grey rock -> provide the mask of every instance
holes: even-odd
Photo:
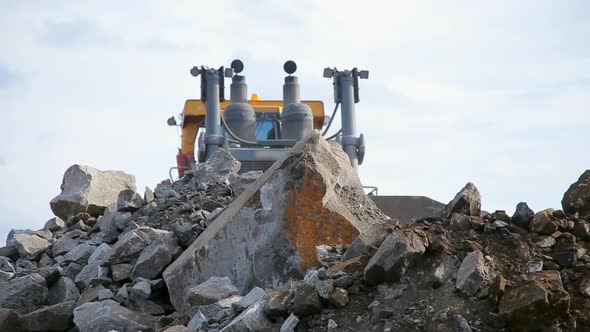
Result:
[[[67,253],[77,246],[79,243],[79,241],[66,236],[62,236],[61,238],[57,239],[54,243],[52,248],[51,251],[54,257],[61,255],[63,255]]]
[[[334,284],[332,279],[328,279],[324,280],[320,280],[316,281],[314,285],[318,294],[320,298],[324,300],[328,300],[330,297],[334,289]]]
[[[40,268],[35,271],[37,273],[43,277],[46,281],[47,286],[51,286],[53,284],[58,280],[64,275],[64,273],[63,269],[59,266],[45,266],[47,267]]]
[[[163,234],[153,241],[153,242],[143,249],[131,273],[131,278],[134,279],[140,277],[148,279],[154,279],[161,275],[162,271],[170,264],[175,257],[179,255],[182,251],[175,236],[171,231],[167,233]]]
[[[109,253],[111,249],[111,248],[108,244],[104,243],[103,243],[96,247],[96,248],[89,257],[87,261],[88,261],[88,264],[92,264],[94,263],[101,262],[106,256],[107,258]]]
[[[70,278],[66,277],[62,277],[49,288],[48,295],[48,301],[51,305],[60,303],[68,301],[77,301],[80,296],[80,293],[74,283]]]
[[[143,198],[146,203],[149,203],[155,200],[155,195],[153,191],[153,190],[146,186],[144,192],[144,198]]]
[[[169,232],[154,229],[149,227],[139,227],[120,236],[120,239],[112,247],[105,262],[111,265],[127,262],[138,257],[144,248],[148,246],[151,242],[161,234],[165,234]]]
[[[532,221],[535,214],[529,207],[526,202],[521,202],[517,204],[514,214],[511,219],[511,222],[527,230],[531,221]]]
[[[21,324],[29,331],[38,331],[42,332],[47,331],[68,331],[73,325],[73,313],[76,303],[73,301],[68,301],[39,309],[21,317]]]
[[[232,295],[238,294],[238,289],[233,285],[228,277],[214,277],[216,276],[210,278],[205,282],[189,289],[186,295],[186,302],[193,306],[210,304],[226,298]]]
[[[258,302],[265,300],[269,298],[268,294],[260,287],[254,287],[249,293],[240,300],[232,305],[232,308],[239,312],[244,310],[250,306]]]
[[[219,332],[247,332],[262,331],[266,329],[270,329],[271,325],[269,321],[264,314],[263,309],[265,305],[265,301],[254,304],[244,311],[229,324]]]
[[[23,270],[30,270],[37,269],[38,267],[37,263],[30,260],[29,259],[19,258],[15,263],[15,267],[17,272],[21,272]]]
[[[140,280],[142,281],[137,282],[133,287],[129,289],[129,298],[134,299],[147,299],[150,297],[151,293],[151,286],[149,282],[145,280]]]
[[[0,308],[0,331],[15,332],[23,332],[25,331],[21,324],[20,320],[21,316],[16,310],[10,309]]]
[[[196,314],[194,315],[193,316],[187,325],[188,330],[192,332],[199,332],[206,331],[208,327],[208,320],[201,311],[197,310]]]
[[[44,228],[45,229],[50,231],[53,232],[59,231],[66,228],[66,224],[62,219],[58,217],[55,217],[50,219],[45,223]]]
[[[15,273],[14,272],[10,272],[0,271],[0,282],[4,282],[8,281],[14,277],[15,275]]]
[[[270,292],[269,297],[264,310],[267,316],[272,319],[279,317],[286,317],[288,314],[288,309],[287,307],[291,300],[290,291],[283,289],[278,289]]]
[[[81,332],[101,332],[114,330],[124,332],[138,331],[149,332],[154,332],[154,318],[150,315],[138,313],[130,310],[124,307],[112,300],[104,300],[106,301],[86,303],[74,309],[74,322]]]
[[[108,299],[112,299],[114,296],[113,292],[109,289],[102,289],[97,293],[97,297],[99,301],[103,301]]]
[[[377,287],[378,294],[377,295],[377,300],[382,303],[388,302],[400,297],[403,293],[409,286],[406,284],[395,284],[390,286],[383,284]]]
[[[36,235],[20,234],[15,234],[13,240],[14,246],[18,252],[20,257],[27,259],[33,260],[39,256],[47,249],[51,246],[51,242],[47,240]]]
[[[73,262],[69,263],[64,271],[64,275],[72,280],[75,280],[78,274],[82,271],[83,267],[83,266],[77,263]]]
[[[236,197],[246,190],[247,187],[255,181],[262,176],[263,172],[261,171],[249,171],[244,173],[236,175],[230,175],[229,180],[231,186],[235,193]]]
[[[12,264],[11,260],[6,257],[0,256],[0,271],[14,273],[16,272],[14,265]]]
[[[79,244],[68,252],[68,253],[64,255],[64,261],[67,262],[86,263],[91,255],[95,251],[96,247],[86,244]]]
[[[86,233],[92,229],[81,220],[79,220],[73,224],[68,228],[68,232],[72,232],[73,231],[78,230],[82,232]]]
[[[569,214],[579,213],[580,216],[584,217],[590,215],[590,170],[586,170],[579,178],[578,180],[571,185],[565,193],[561,202],[562,203],[563,211]]]
[[[124,303],[129,297],[128,289],[127,285],[125,285],[121,287],[117,293],[114,298],[114,300],[120,303]]]
[[[473,296],[480,288],[483,285],[487,275],[487,269],[485,265],[485,261],[482,253],[478,250],[475,250],[467,255],[462,262],[457,273],[456,288],[463,292],[466,296]]]
[[[303,282],[295,282],[291,287],[289,296],[291,299],[287,306],[288,311],[299,316],[307,316],[321,312],[323,306],[314,285]]]
[[[204,183],[208,185],[213,185],[219,183],[226,183],[231,175],[237,175],[240,168],[241,163],[233,158],[225,149],[218,149],[206,162],[197,164],[194,173],[194,177],[198,183]]]
[[[455,213],[451,213],[450,227],[453,231],[462,232],[468,231],[470,228],[471,222],[469,216],[467,216],[463,214]]]
[[[581,294],[588,298],[590,298],[590,277],[584,277],[580,282],[578,289],[580,293]]]
[[[296,328],[299,322],[299,318],[293,314],[290,314],[288,318],[284,321],[282,325],[281,324],[280,332],[295,332],[295,328]]]
[[[338,325],[333,319],[329,319],[327,325],[328,330],[333,330],[337,328],[338,326]]]
[[[146,203],[141,196],[133,190],[129,189],[128,190],[124,190],[119,193],[117,201],[117,211],[122,212],[132,212],[136,211],[142,207]]]
[[[81,212],[86,212],[93,216],[97,216],[103,214],[106,207],[117,202],[119,192],[129,189],[135,190],[135,179],[133,175],[129,175],[119,171],[102,171],[88,166],[74,165],[67,169],[64,175],[61,186],[61,193],[53,199],[50,203],[51,208],[55,215],[66,221],[68,217]]]
[[[18,253],[15,247],[11,245],[10,246],[0,247],[0,256],[6,257],[10,259],[14,260],[18,259]]]
[[[43,253],[40,258],[38,264],[39,267],[43,267],[50,266],[54,264],[54,261],[46,254],[48,253]]]
[[[131,272],[133,268],[133,265],[129,264],[119,264],[111,266],[113,281],[117,282],[125,280],[130,278]]]
[[[551,247],[556,244],[556,240],[552,237],[550,236],[546,236],[538,239],[538,240],[535,245],[541,248],[547,248]]]
[[[468,322],[464,317],[459,314],[455,314],[453,317],[456,323],[456,327],[457,327],[456,331],[459,332],[472,332],[472,330]]]
[[[85,289],[81,294],[77,302],[77,307],[89,302],[92,302],[98,300],[98,293],[106,288],[103,285],[99,284],[95,285],[92,285]]]
[[[364,270],[365,278],[368,284],[373,285],[389,281],[399,281],[404,274],[410,263],[425,252],[426,248],[425,240],[412,231],[404,231],[397,231],[388,236],[370,260]]]
[[[0,283],[0,307],[4,308],[17,310],[20,314],[26,314],[39,308],[46,301],[48,291],[46,285],[46,280],[40,275],[36,273],[33,273],[25,276],[16,278],[4,283]]]
[[[443,216],[448,217],[453,213],[458,213],[463,214],[469,216],[479,216],[481,209],[481,198],[480,194],[478,190],[473,183],[470,182],[465,185],[465,187],[459,191],[453,199],[447,204],[443,210]]]
[[[165,332],[195,332],[194,330],[190,330],[190,329],[182,325],[176,325],[169,327],[162,331]],[[214,329],[213,331],[215,331]]]

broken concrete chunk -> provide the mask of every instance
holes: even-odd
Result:
[[[569,214],[579,213],[580,216],[584,217],[590,215],[590,170],[586,170],[575,183],[573,183],[565,193],[561,202],[562,203],[563,211]]]
[[[106,207],[116,203],[119,193],[124,190],[130,189],[135,190],[135,179],[133,175],[129,175],[120,171],[101,171],[89,166],[73,165],[65,172],[61,186],[62,192],[50,202],[51,208],[55,215],[66,221],[69,216],[73,216],[80,212],[86,212],[95,217],[103,214]]]
[[[216,276],[210,278],[205,282],[196,286],[189,288],[186,295],[186,302],[192,306],[202,305],[214,303],[218,301],[239,293],[238,289],[233,285],[228,277],[214,277]]]
[[[20,314],[26,314],[35,310],[46,302],[48,291],[46,285],[46,280],[40,275],[36,273],[33,273],[22,277],[15,278],[7,282],[0,283],[0,307],[17,310]]]
[[[29,331],[37,331],[41,332],[48,331],[68,331],[73,325],[73,313],[76,303],[73,301],[69,301],[42,308],[22,316],[21,321],[22,326],[26,328]]]
[[[367,283],[373,285],[389,281],[399,281],[412,261],[423,254],[426,249],[426,241],[411,230],[403,230],[392,233],[382,244],[367,265],[364,272]]]
[[[444,217],[450,217],[452,213],[456,213],[463,214],[469,216],[474,216],[479,217],[481,209],[481,198],[480,194],[478,190],[473,183],[469,182],[464,188],[459,191],[453,199],[447,204],[443,210]]]
[[[104,300],[106,301],[86,303],[74,309],[74,322],[81,332],[101,332],[114,330],[117,331],[133,331],[154,332],[154,318],[150,315],[138,313],[130,310],[124,307],[112,300]]]
[[[47,249],[51,246],[51,242],[47,240],[36,235],[20,234],[16,234],[13,238],[13,244],[21,258],[33,260],[39,256]]]
[[[481,287],[486,279],[487,273],[487,269],[485,266],[485,261],[482,253],[478,249],[468,254],[462,262],[457,273],[456,288],[463,292],[466,296],[473,296]]]

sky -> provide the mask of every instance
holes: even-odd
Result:
[[[536,211],[549,207],[558,208],[564,192],[590,165],[590,19],[589,1],[356,1],[352,0],[294,1],[229,0],[207,1],[36,1],[2,0],[0,8],[0,243],[11,228],[40,229],[52,215],[48,202],[58,194],[64,171],[72,164],[85,164],[101,169],[122,170],[135,175],[140,191],[167,178],[180,143],[177,128],[166,126],[166,118],[180,113],[185,99],[199,98],[199,81],[188,74],[193,65],[226,66],[235,58],[243,60],[250,93],[256,93],[263,99],[282,99],[283,62],[296,60],[303,99],[323,100],[328,114],[333,106],[331,81],[322,77],[323,67],[368,69],[371,77],[360,82],[360,102],[356,106],[358,131],[366,137],[367,153],[359,174],[364,184],[378,186],[380,194],[428,196],[445,203],[469,180],[481,191],[483,209],[513,211],[517,202],[526,201]]]

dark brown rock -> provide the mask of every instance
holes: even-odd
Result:
[[[579,213],[583,217],[590,215],[590,170],[586,170],[575,183],[573,183],[565,193],[561,202],[564,212],[571,214]]]

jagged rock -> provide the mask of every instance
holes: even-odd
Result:
[[[569,295],[563,288],[559,272],[555,271],[545,271],[531,275],[529,280],[508,289],[502,297],[499,306],[499,314],[501,318],[505,320],[514,331],[529,331],[540,330],[546,327],[552,326],[553,322],[568,313],[570,299]]]
[[[142,280],[134,285],[133,287],[129,289],[129,294],[130,298],[135,299],[147,299],[150,297],[151,293],[151,286],[149,282],[145,280]]]
[[[14,246],[18,252],[20,257],[27,259],[33,260],[43,253],[45,250],[51,246],[51,242],[47,240],[36,235],[20,234],[15,234],[13,238],[13,242]]]
[[[240,168],[241,163],[233,158],[229,152],[224,149],[219,149],[211,155],[207,162],[197,164],[194,173],[194,177],[197,183],[203,183],[207,185],[213,185],[219,183],[226,183],[231,175],[237,175]]]
[[[120,171],[102,171],[88,166],[74,165],[67,169],[64,175],[61,186],[62,192],[50,202],[51,208],[55,215],[66,221],[68,217],[81,212],[86,212],[93,216],[97,216],[103,214],[106,207],[117,202],[119,192],[129,189],[135,190],[135,179],[133,175],[129,175]]]
[[[578,260],[578,255],[577,248],[573,246],[561,246],[554,249],[553,256],[555,260],[561,267],[568,268],[572,267],[576,265]]]
[[[456,213],[463,214],[469,216],[479,216],[481,209],[481,198],[480,194],[478,190],[473,183],[469,182],[464,188],[459,191],[453,199],[447,204],[443,210],[443,215],[448,218],[452,213]]]
[[[51,305],[73,300],[73,301],[77,301],[80,295],[80,293],[71,279],[67,277],[61,277],[49,288],[48,295],[48,301]]]
[[[131,273],[131,279],[135,279],[139,277],[150,279],[156,279],[170,263],[176,257],[182,252],[177,240],[173,233],[169,232],[161,235],[150,244],[143,249]]]
[[[73,312],[76,304],[73,300],[67,302],[61,303],[39,309],[21,317],[21,324],[29,331],[38,331],[42,332],[47,331],[68,331],[73,325]]]
[[[15,332],[24,332],[24,329],[21,324],[20,320],[21,316],[16,310],[10,309],[0,308],[0,331]]]
[[[460,232],[464,232],[469,230],[471,226],[471,221],[469,217],[463,214],[456,213],[452,213],[450,217],[451,217],[450,224],[450,228],[454,231]]]
[[[146,203],[149,203],[155,200],[155,195],[153,191],[153,190],[146,186],[144,192],[144,196],[143,198]]]
[[[529,225],[529,231],[537,233],[541,235],[550,235],[559,229],[558,228],[557,223],[553,222],[552,218],[553,209],[546,209],[546,210],[536,213],[533,218]]]
[[[334,277],[342,274],[343,273],[348,273],[350,274],[363,271],[367,265],[369,261],[369,257],[366,255],[360,255],[353,258],[338,262],[331,267],[327,269],[326,273],[328,277]]]
[[[13,261],[17,259],[18,259],[18,253],[16,249],[11,244],[10,246],[0,247],[0,256],[6,257],[13,260]]]
[[[54,261],[46,254],[48,253],[43,253],[40,258],[38,264],[40,268],[43,267],[50,266],[54,264]]]
[[[230,175],[229,179],[231,186],[235,193],[236,197],[246,190],[248,186],[258,179],[264,173],[261,171],[249,171],[244,173],[235,175],[234,174]]]
[[[243,293],[254,286],[273,287],[286,283],[291,276],[301,278],[306,270],[317,265],[316,246],[321,245],[349,245],[361,232],[367,243],[373,243],[372,239],[380,239],[389,232],[390,222],[365,195],[361,184],[346,155],[338,144],[325,141],[317,131],[297,143],[290,153],[276,163],[217,216],[214,221],[176,261],[171,264],[163,273],[173,305],[179,310],[184,306],[184,295],[187,289],[206,280],[212,276],[228,276]]]
[[[214,277],[216,276],[210,278],[205,282],[187,290],[186,297],[186,302],[192,306],[210,304],[228,297],[239,293],[238,289],[233,285],[228,277]]]
[[[141,196],[133,190],[129,189],[128,190],[124,190],[119,193],[117,201],[117,211],[122,212],[133,212],[141,208],[145,203],[145,202]]]
[[[299,316],[306,316],[321,312],[322,308],[322,304],[314,285],[304,282],[297,282],[292,285],[289,296],[291,299],[287,306],[288,311]]]
[[[327,329],[330,330],[334,330],[339,327],[338,326],[338,325],[333,319],[329,319],[327,325]]]
[[[315,287],[317,292],[321,299],[325,300],[329,299],[334,289],[333,279],[327,279],[325,280],[317,280],[314,284]]]
[[[485,265],[485,261],[482,253],[478,249],[468,254],[462,262],[457,273],[456,288],[463,292],[465,295],[470,296],[474,295],[480,288],[483,285],[487,275],[487,269]]]
[[[408,285],[403,283],[395,284],[391,286],[385,285],[387,284],[382,284],[377,287],[378,294],[377,295],[377,301],[385,303],[400,297],[403,293],[408,287]]]
[[[98,298],[98,294],[100,291],[105,289],[105,288],[102,284],[98,284],[96,285],[91,285],[82,292],[77,302],[77,307],[89,302],[96,301]]]
[[[78,240],[76,240],[66,236],[63,236],[55,241],[52,247],[51,251],[54,257],[68,253],[70,251],[74,248],[79,244]]]
[[[106,263],[113,265],[130,261],[130,260],[138,257],[143,249],[149,245],[152,241],[155,238],[160,234],[165,234],[169,232],[165,231],[157,230],[149,227],[141,227],[123,234],[120,238],[112,247],[106,259]]]
[[[556,244],[556,240],[553,237],[549,236],[543,236],[545,237],[540,237],[536,243],[537,246],[541,248],[547,248],[551,247]]]
[[[117,282],[122,281],[128,279],[130,279],[132,268],[133,270],[133,265],[129,264],[119,264],[111,266],[112,278],[113,276],[113,281]]]
[[[79,230],[79,231],[87,233],[91,228],[87,225],[81,220],[80,220],[76,222],[70,227],[68,229],[69,232]]]
[[[187,326],[188,330],[192,332],[197,332],[206,331],[208,327],[208,320],[205,316],[201,311],[197,310],[196,314],[192,317]]]
[[[104,290],[100,290],[97,294],[97,297],[99,301],[107,300],[108,299],[112,299],[114,296],[113,292],[109,289],[102,289]]]
[[[295,328],[296,328],[299,322],[299,318],[293,314],[290,314],[288,318],[284,321],[282,325],[281,324],[280,332],[295,332]]]
[[[0,271],[5,272],[14,273],[16,272],[15,268],[11,262],[7,257],[0,256]]]
[[[562,203],[563,211],[569,214],[579,213],[583,217],[590,215],[590,170],[586,170],[575,183],[573,183],[565,193],[561,202]]]
[[[45,229],[50,231],[53,232],[59,231],[66,228],[66,224],[62,219],[58,217],[55,217],[50,219],[45,223],[44,228]]]
[[[95,280],[99,280],[105,278],[108,273],[108,268],[105,272],[105,268],[101,266],[110,256],[112,248],[106,244],[101,244],[93,253],[88,259],[88,264],[82,268],[82,269],[76,276],[74,280],[78,288],[83,289],[87,287]]]
[[[265,300],[269,298],[268,294],[260,287],[254,287],[249,293],[237,302],[232,304],[232,308],[239,312],[241,312],[250,306],[258,302]]]
[[[572,233],[577,237],[575,238],[586,241],[590,240],[590,225],[588,222],[579,220],[575,222],[574,221],[574,225]]]
[[[348,294],[348,293],[345,289],[339,288],[335,288],[331,294],[329,298],[329,302],[333,305],[338,308],[341,308],[347,305],[349,301]]]
[[[262,331],[266,329],[270,329],[271,325],[270,323],[264,314],[263,309],[265,304],[264,300],[251,306],[234,319],[230,324],[223,328],[220,332],[247,332]]]
[[[4,283],[0,283],[0,307],[17,310],[20,314],[26,314],[39,308],[46,301],[48,291],[46,285],[46,280],[40,275],[36,273],[33,273],[25,276],[16,278]]]
[[[75,247],[71,249],[68,253],[64,255],[64,262],[87,263],[88,259],[92,255],[96,248],[96,247],[86,244],[80,244]]]
[[[455,320],[457,329],[455,330],[458,332],[471,332],[473,331],[470,326],[468,322],[463,316],[459,314],[455,314],[453,317]]]
[[[452,257],[447,256],[438,264],[437,264],[433,272],[432,279],[432,284],[434,288],[440,287],[446,283],[449,279],[454,271],[455,261]]]
[[[511,222],[527,230],[531,221],[532,221],[535,214],[528,206],[526,202],[521,202],[517,204],[514,214],[511,219]]]
[[[200,331],[192,330],[182,325],[176,325],[169,327],[162,331],[165,332],[198,332]]]
[[[129,297],[128,289],[127,285],[124,285],[124,286],[120,288],[116,295],[115,294],[114,300],[120,303],[124,303]]]
[[[81,332],[99,332],[115,330],[118,331],[133,331],[154,332],[154,318],[150,315],[138,313],[130,310],[124,307],[112,300],[104,300],[106,301],[86,303],[74,309],[74,322]]]
[[[364,271],[365,279],[369,285],[373,285],[389,281],[399,281],[412,261],[423,254],[426,249],[426,240],[422,238],[410,230],[397,231],[388,236],[370,260]]]
[[[269,297],[264,310],[266,314],[269,318],[284,317],[288,316],[288,311],[287,307],[290,301],[290,291],[283,289],[278,289],[270,292]]]
[[[48,266],[46,267],[40,268],[35,271],[37,273],[43,277],[46,281],[47,286],[51,286],[53,284],[62,277],[64,273],[63,269],[59,266]]]
[[[83,266],[77,263],[73,262],[69,263],[64,271],[64,275],[72,280],[75,280],[78,274],[82,271],[83,267]],[[63,257],[59,256],[62,260],[63,262]]]
[[[23,270],[30,270],[37,269],[38,267],[37,263],[30,260],[28,259],[20,258],[15,262],[15,266],[18,273],[19,272]]]

